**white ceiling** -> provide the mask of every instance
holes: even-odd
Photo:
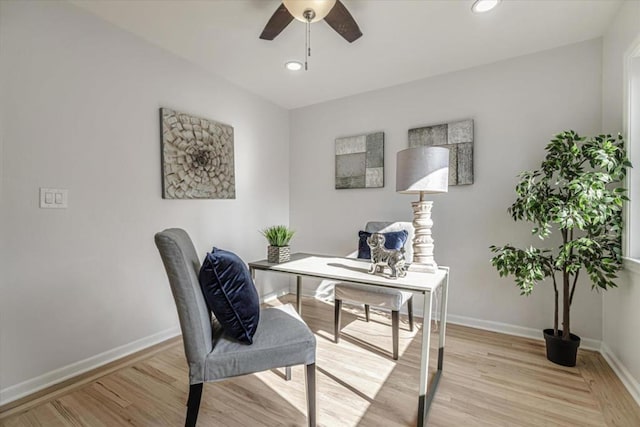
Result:
[[[619,7],[622,0],[504,0],[494,11],[484,14],[475,14],[470,11],[472,0],[342,0],[358,23],[364,35],[351,45],[339,36],[323,20],[311,26],[312,54],[308,71],[291,72],[284,68],[284,61],[292,59],[304,60],[304,24],[294,20],[274,41],[265,41],[258,38],[270,16],[280,4],[280,0],[125,0],[98,1],[70,0],[75,4],[169,51],[201,66],[248,90],[287,108],[295,108],[522,55],[598,37],[604,33]]]

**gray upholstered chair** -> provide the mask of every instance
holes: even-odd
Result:
[[[370,313],[370,306],[390,310],[392,315],[392,327],[393,359],[398,360],[399,336],[399,314],[402,307],[407,303],[410,330],[413,331],[413,307],[412,292],[350,283],[337,283],[334,287],[335,308],[334,327],[334,342],[339,343],[340,335],[341,313],[343,301],[358,304],[364,304],[365,314],[365,320],[369,323]],[[372,233],[377,232],[383,233],[396,231],[407,230],[408,238],[405,247],[405,256],[408,263],[412,260],[412,242],[414,234],[414,228],[410,222],[383,222],[378,221],[366,223],[365,231]]]
[[[261,310],[259,323],[251,345],[242,344],[224,335],[218,322],[213,318],[207,306],[199,284],[198,276],[201,265],[189,235],[183,229],[168,229],[155,234],[155,240],[165,267],[177,308],[189,370],[190,390],[187,405],[186,426],[195,426],[204,382],[215,381],[266,370],[302,364],[306,365],[307,398],[308,406],[308,426],[316,426],[315,381],[316,340],[313,334],[291,305]]]

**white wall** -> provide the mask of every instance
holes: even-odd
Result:
[[[621,275],[620,288],[606,292],[604,299],[603,322],[603,353],[640,404],[640,340],[638,340],[638,326],[640,322],[640,265],[629,262],[625,272]],[[603,39],[603,130],[610,133],[625,132],[624,104],[627,100],[628,74],[624,72],[632,48],[640,46],[640,1],[625,1]],[[629,150],[633,157],[635,169],[630,173],[635,176],[634,182],[638,182],[638,163],[640,148],[640,140],[627,140],[631,143]],[[634,206],[640,202],[634,197]],[[633,195],[639,194],[635,188]],[[633,218],[636,224],[638,218]],[[635,238],[640,238],[638,233]]]
[[[538,167],[544,156],[544,147],[555,133],[570,128],[587,135],[599,133],[601,125],[601,40],[593,40],[557,49],[295,110],[291,114],[291,225],[299,231],[293,245],[295,250],[348,254],[355,248],[358,232],[367,220],[412,220],[410,203],[416,198],[395,193],[395,154],[408,146],[407,132],[410,128],[468,118],[475,119],[475,184],[450,188],[448,193],[434,196],[434,230],[436,261],[451,268],[449,307],[450,318],[462,322],[479,323],[467,318],[480,319],[483,326],[518,332],[541,334],[540,329],[552,326],[553,314],[552,286],[543,284],[528,298],[522,297],[511,279],[500,278],[490,264],[489,244],[538,244],[530,235],[530,225],[512,222],[506,210],[515,199],[514,189],[519,171]],[[373,131],[385,131],[385,187],[381,189],[334,190],[334,138]],[[602,332],[602,298],[584,282],[575,296],[572,321],[573,331],[585,338],[600,340]],[[514,326],[497,325],[493,321]]]
[[[189,230],[201,255],[214,244],[236,251],[246,260],[264,257],[265,243],[256,230],[270,224],[290,222],[298,230],[293,249],[345,254],[353,251],[358,230],[368,219],[411,219],[410,196],[395,194],[395,153],[407,146],[407,129],[471,117],[476,124],[475,184],[433,197],[437,261],[452,267],[450,313],[459,320],[470,318],[524,327],[514,332],[546,328],[552,321],[551,286],[543,285],[529,298],[520,297],[511,279],[500,279],[489,264],[489,244],[531,242],[528,225],[513,223],[505,211],[513,199],[517,172],[538,166],[550,136],[569,127],[586,134],[622,129],[622,55],[638,32],[640,2],[626,1],[604,42],[592,41],[313,106],[288,112],[65,3],[0,1],[0,292],[0,404],[55,380],[176,333],[177,319],[161,262],[152,241],[155,231],[177,225]],[[177,201],[161,200],[158,107],[173,107],[234,125],[235,131],[237,200]],[[633,327],[640,321],[640,279],[632,274],[622,281],[620,289],[606,293],[603,326],[601,297],[584,286],[576,294],[573,329],[584,338],[602,340],[637,387],[640,371],[638,346]],[[384,189],[334,191],[334,138],[378,130],[385,131],[386,184]],[[38,209],[38,188],[45,185],[70,189],[70,209],[59,211]],[[273,275],[264,275],[258,284],[262,295],[278,291],[282,284]]]
[[[2,403],[45,384],[176,333],[177,316],[165,273],[153,240],[154,232],[174,226],[185,228],[191,235],[201,256],[214,245],[236,251],[245,261],[265,257],[266,243],[257,230],[271,224],[289,222],[289,117],[288,112],[104,22],[67,3],[1,1],[0,6],[0,81],[3,154],[2,240],[3,264],[1,279],[0,384]],[[235,164],[237,196],[235,200],[162,200],[158,107],[170,107],[233,125],[235,130]],[[69,188],[69,208],[65,210],[38,209],[38,187]],[[283,283],[259,283],[261,294],[270,293]]]

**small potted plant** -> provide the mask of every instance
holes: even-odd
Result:
[[[575,366],[580,337],[571,333],[570,312],[580,272],[585,271],[590,280],[592,289],[604,290],[615,286],[616,273],[622,268],[622,238],[623,220],[622,213],[623,201],[628,200],[623,184],[627,168],[632,166],[627,158],[622,137],[613,138],[609,135],[602,135],[587,139],[572,131],[557,134],[546,147],[547,154],[539,170],[522,172],[516,189],[517,199],[508,210],[514,220],[525,220],[534,223],[533,234],[544,240],[554,233],[559,235],[561,244],[555,248],[534,248],[520,249],[508,244],[502,247],[490,246],[496,255],[490,260],[501,276],[513,276],[523,295],[529,295],[537,283],[550,277],[555,291],[555,305],[553,329],[544,329],[548,360],[566,366]],[[562,312],[562,330],[559,329],[559,316]],[[560,292],[562,296],[562,309],[559,305]]]
[[[282,263],[290,260],[290,250],[289,243],[295,232],[284,225],[275,225],[267,228],[261,231],[269,243],[267,260],[271,263]]]

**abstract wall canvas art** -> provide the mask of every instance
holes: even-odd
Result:
[[[408,131],[409,145],[410,148],[424,145],[443,146],[447,147],[450,151],[449,158],[449,185],[464,185],[473,184],[474,178],[473,165],[474,122],[471,119],[444,124],[429,126],[411,129]]]
[[[339,138],[335,139],[335,189],[368,188],[378,188],[384,186],[384,132],[377,132],[368,134]]]
[[[165,108],[160,108],[163,199],[235,199],[234,142],[234,131],[232,126]]]

